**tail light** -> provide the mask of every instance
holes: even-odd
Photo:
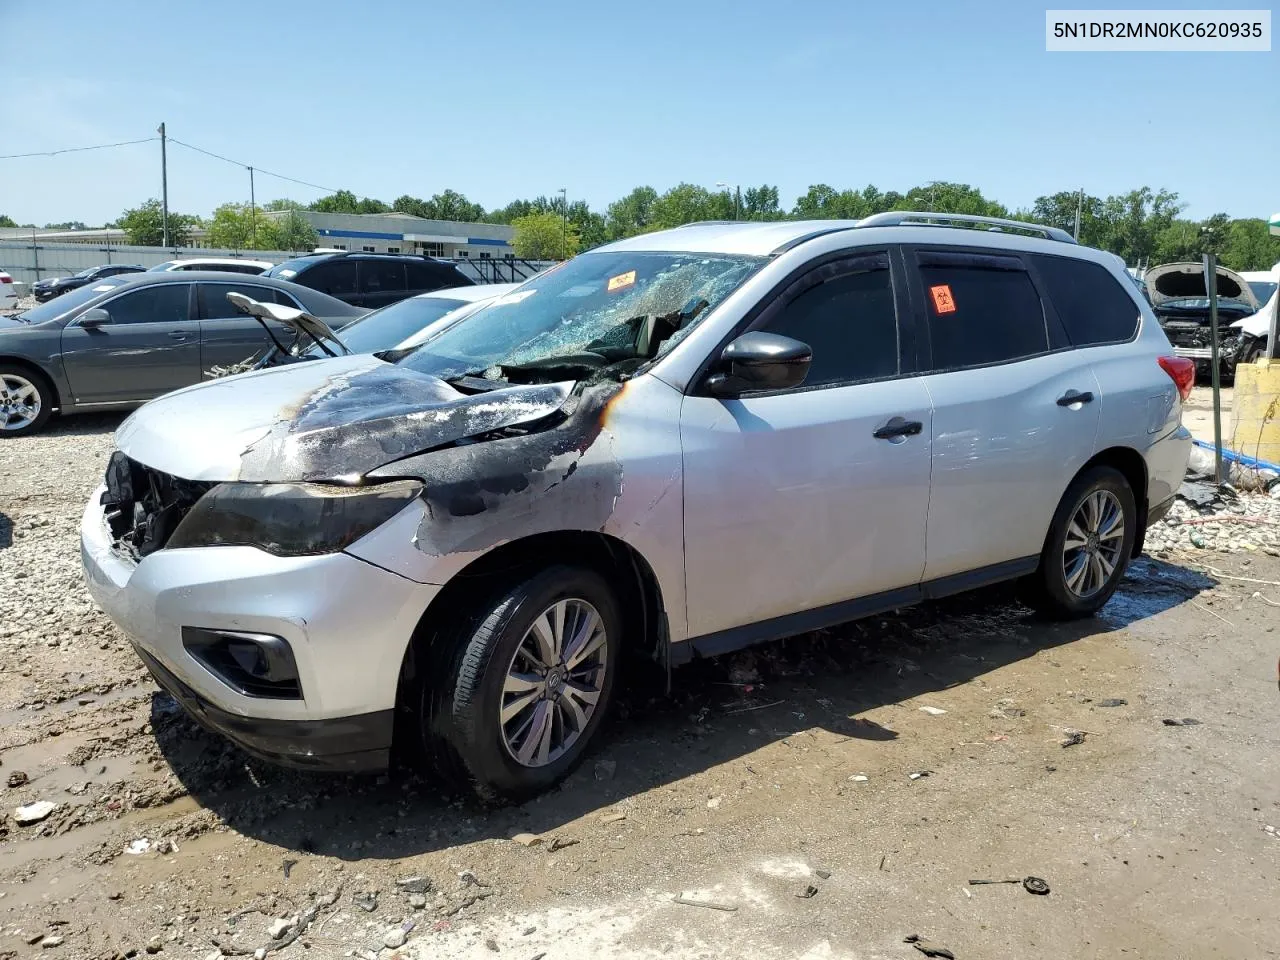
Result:
[[[1176,356],[1159,356],[1158,361],[1159,365],[1169,376],[1173,380],[1182,401],[1186,401],[1190,396],[1195,380],[1195,362],[1189,359]]]
[[[13,283],[12,277],[7,274],[2,274],[0,277],[0,283]]]

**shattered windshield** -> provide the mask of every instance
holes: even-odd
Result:
[[[620,374],[667,352],[763,263],[765,258],[715,254],[632,252],[587,253],[537,276],[397,361],[406,367],[447,379],[468,375],[490,379],[529,380],[575,378],[613,367]]]

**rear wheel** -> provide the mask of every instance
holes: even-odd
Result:
[[[424,680],[419,712],[425,744],[446,777],[489,800],[519,800],[547,789],[566,777],[583,758],[609,706],[620,659],[621,623],[617,601],[605,580],[591,570],[567,566],[555,566],[526,577],[476,603],[470,617],[462,617],[452,634],[436,638],[433,674]]]
[[[25,368],[11,365],[0,365],[0,436],[9,437],[32,433],[42,428],[52,414],[52,390],[45,378]]]
[[[1030,579],[1030,601],[1044,613],[1064,620],[1093,615],[1109,600],[1121,581],[1131,554],[1137,530],[1137,512],[1134,494],[1124,475],[1112,467],[1099,465],[1083,473],[1068,488],[1053,518],[1037,571]]]

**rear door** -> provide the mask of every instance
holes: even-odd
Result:
[[[374,309],[389,305],[407,298],[405,266],[404,261],[394,260],[370,259],[358,261],[358,305]]]
[[[271,338],[258,320],[238,312],[227,298],[227,293],[236,292],[261,302],[275,302],[296,307],[300,306],[292,298],[274,288],[248,281],[230,281],[224,282],[201,282],[196,285],[200,325],[200,361],[202,376],[207,378],[213,375],[213,368],[232,366],[261,353],[271,345]],[[293,340],[293,333],[282,324],[266,321],[286,348]]]
[[[77,404],[120,403],[144,400],[200,381],[200,329],[191,302],[193,291],[190,283],[167,283],[131,290],[97,305],[110,314],[110,322],[94,329],[85,329],[74,319],[62,330],[63,365]]]
[[[1102,393],[1087,356],[1070,347],[1057,315],[1029,272],[1026,257],[1009,251],[916,248],[910,251],[915,298],[927,328],[925,384],[933,401],[931,485],[927,531],[926,581],[1021,561],[1031,566],[1040,553],[1053,514],[1070,479],[1094,455]]]
[[[451,264],[446,264],[428,260],[418,260],[408,259],[406,263],[408,294],[414,295],[435,290],[468,285],[471,281],[464,276]]]

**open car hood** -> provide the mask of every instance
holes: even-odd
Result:
[[[1208,296],[1202,263],[1181,262],[1162,265],[1149,269],[1143,277],[1152,306],[1159,306],[1174,300],[1193,298],[1204,298]],[[1218,265],[1216,285],[1219,298],[1238,300],[1256,311],[1260,306],[1250,287],[1238,273]]]
[[[352,481],[389,462],[502,429],[541,420],[555,413],[570,395],[574,382],[509,387],[478,394],[467,394],[434,377],[382,361],[368,354],[292,365],[212,381],[165,395],[137,409],[117,431],[117,445],[127,456],[154,469],[190,480],[217,481],[288,482],[341,479]]]

